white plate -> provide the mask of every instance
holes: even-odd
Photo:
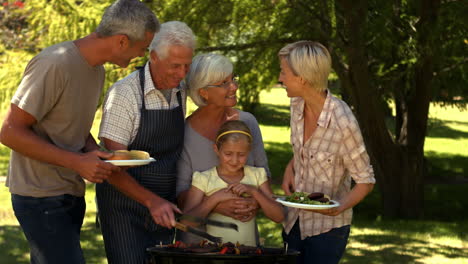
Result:
[[[334,200],[329,200],[334,203],[332,204],[326,205],[322,205],[306,204],[296,203],[285,201],[285,198],[277,198],[276,201],[284,205],[285,206],[302,209],[316,209],[314,210],[327,209],[337,207],[340,205],[339,202],[338,202]]]
[[[149,159],[141,160],[107,160],[104,162],[108,162],[114,164],[112,165],[121,166],[135,166],[146,165],[157,160],[151,157]]]

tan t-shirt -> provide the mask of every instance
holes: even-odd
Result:
[[[36,118],[37,122],[33,127],[35,133],[58,147],[75,152],[80,152],[84,146],[90,131],[104,82],[105,72],[103,66],[91,67],[82,56],[73,42],[67,41],[50,47],[44,50],[30,61],[26,68],[21,82],[11,102]],[[66,168],[57,166],[31,159],[12,150],[9,170],[6,183],[12,193],[26,196],[41,197],[69,194],[80,196],[84,196],[85,186],[83,179],[74,171]]]

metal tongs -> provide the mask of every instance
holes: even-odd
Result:
[[[216,237],[211,235],[206,232],[187,225],[183,224],[178,221],[185,220],[190,222],[197,223],[197,226],[203,225],[209,225],[233,229],[238,231],[238,227],[237,224],[213,220],[199,217],[185,214],[176,214],[176,228],[184,232],[189,232],[199,236],[216,243],[221,243],[222,241],[221,237]]]

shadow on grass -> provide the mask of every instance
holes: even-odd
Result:
[[[96,228],[95,223],[88,223],[82,226],[81,233],[81,244],[86,261],[86,263],[106,263],[106,257],[104,245],[100,229]],[[92,214],[92,220],[95,216],[95,213]]]
[[[16,263],[29,263],[29,248],[28,243],[23,233],[22,229],[18,226],[5,225],[0,227],[0,251],[2,256],[0,257],[1,263]],[[104,246],[100,232],[93,224],[89,223],[90,224],[83,225],[81,235],[81,244],[84,254],[87,263],[106,263]]]
[[[435,237],[451,237],[456,236],[465,242],[468,237],[468,221],[466,218],[457,221],[449,222],[441,222],[437,220],[357,220],[353,222],[353,226],[360,228],[367,228],[386,233],[387,232],[404,240],[410,235],[415,235],[434,234]],[[378,244],[384,244],[388,242],[393,245],[393,240],[389,240],[385,238],[386,234],[380,234],[370,236],[364,243],[373,244],[377,238],[381,242]],[[421,243],[427,243],[427,240],[421,239]],[[395,241],[396,245],[401,241]],[[356,235],[362,235],[361,233]],[[468,255],[468,252],[464,253]]]
[[[466,193],[468,189],[468,184],[426,184],[424,187],[424,214],[421,220],[426,221],[456,222],[467,221],[468,217],[468,211],[465,209],[468,208],[468,197]],[[366,198],[353,208],[354,213],[353,218],[359,221],[373,221],[377,219],[381,219],[383,215],[382,200],[381,194],[378,186],[376,185],[373,190]]]
[[[468,122],[464,122],[448,120],[442,120],[435,118],[429,118],[427,124],[427,134],[426,138],[440,138],[457,139],[468,138],[468,132],[463,131],[451,128],[448,124],[453,124],[465,126],[468,126]],[[388,117],[388,115],[385,119],[386,124],[393,136],[395,135],[395,117]]]
[[[431,151],[425,153],[428,163],[428,181],[430,182],[451,183],[455,181],[458,182],[465,180],[468,184],[468,159],[466,156],[458,155],[451,155],[443,153],[438,153]]]
[[[454,124],[467,126],[468,122],[453,121],[436,119],[437,118],[430,118],[428,121],[428,133],[427,137],[446,138],[456,139],[463,138],[468,138],[468,132],[466,132],[454,129],[446,125],[447,124],[453,123]]]
[[[468,257],[468,255],[464,249],[445,245],[431,244],[427,244],[425,240],[413,239],[398,234],[382,235],[369,234],[371,235],[357,235],[351,236],[352,243],[367,245],[370,247],[377,246],[384,246],[378,250],[372,250],[365,246],[359,247],[351,247],[347,248],[346,253],[343,258],[342,263],[363,263],[363,260],[373,260],[365,263],[426,263],[424,259],[429,258],[435,255],[441,256],[445,259],[458,259]]]
[[[0,227],[0,251],[2,255],[0,259],[2,263],[29,263],[29,254],[28,243],[22,231],[22,229],[18,226],[4,225]]]
[[[447,259],[463,259],[468,258],[468,253],[464,247],[442,245],[436,242],[427,243],[427,234],[432,234],[436,237],[448,237],[457,236],[461,241],[465,241],[468,237],[468,221],[466,220],[450,223],[442,223],[434,221],[413,221],[409,220],[381,221],[354,221],[353,226],[357,228],[366,228],[387,233],[387,234],[369,232],[369,234],[353,234],[350,238],[350,244],[359,245],[359,248],[353,247],[347,248],[344,263],[362,263],[362,255],[367,259],[372,259],[376,261],[372,263],[424,263],[419,261],[437,255]],[[367,247],[378,247],[380,250],[371,250]],[[421,235],[421,239],[417,237]]]
[[[425,187],[425,196],[424,207],[425,219],[450,222],[455,221],[468,221],[468,211],[466,210],[468,207],[468,195],[467,197],[468,184],[427,184]]]
[[[261,105],[257,106],[252,114],[257,118],[259,124],[269,126],[289,126],[290,114],[290,110],[289,106],[283,106],[271,104],[266,104],[262,103]]]

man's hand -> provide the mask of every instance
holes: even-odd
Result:
[[[259,206],[255,199],[251,198],[235,198],[219,203],[218,204],[213,211],[220,214],[245,222],[249,221],[255,216]]]
[[[247,222],[253,219],[256,215],[260,207],[257,201],[253,198],[243,198],[246,203],[246,208],[236,209],[235,212],[239,217],[237,219],[243,222]]]
[[[153,218],[154,221],[159,225],[170,229],[174,227],[176,223],[174,212],[182,214],[182,211],[174,204],[162,198],[158,197],[154,197],[150,203],[148,209]]]
[[[100,158],[108,159],[113,154],[105,152],[97,150],[81,154],[79,160],[76,164],[73,169],[78,172],[80,176],[91,182],[96,183],[101,183],[108,178],[111,174],[115,172],[119,172],[121,169],[113,164],[102,161]]]

